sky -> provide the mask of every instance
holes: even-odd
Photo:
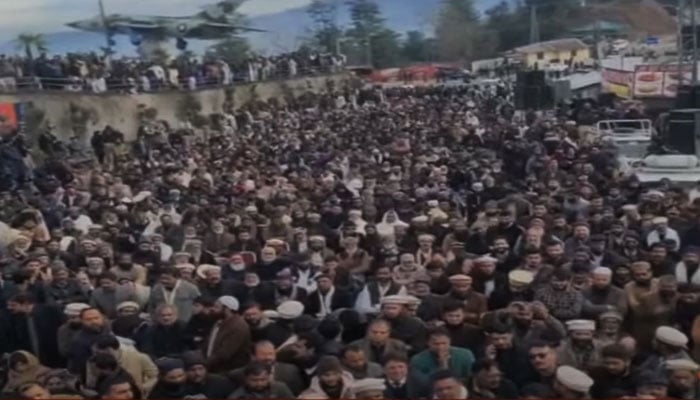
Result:
[[[70,29],[63,25],[68,22],[93,17],[98,14],[98,0],[0,0],[0,42],[10,40],[21,33],[51,33],[63,31]],[[201,7],[215,2],[218,0],[103,0],[106,13],[118,13],[148,15],[189,15],[199,11]],[[244,14],[252,16],[274,13],[304,6],[309,4],[312,0],[249,0],[241,6],[240,11]]]

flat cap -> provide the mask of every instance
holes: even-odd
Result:
[[[665,366],[667,370],[672,371],[680,371],[678,370],[687,371],[697,371],[700,367],[694,361],[684,358],[679,359],[673,359],[665,361]]]
[[[64,310],[64,314],[69,317],[76,317],[80,315],[81,311],[90,307],[91,306],[85,303],[70,303],[65,306]]]
[[[406,305],[410,303],[410,299],[406,296],[402,295],[389,295],[391,296],[386,296],[381,299],[381,303],[382,305],[386,304],[405,305]]]
[[[674,328],[667,326],[662,326],[656,329],[655,336],[656,340],[674,347],[686,347],[688,340],[686,335],[680,331]]]
[[[448,278],[450,282],[454,283],[455,282],[472,282],[473,278],[468,275],[462,274],[455,274],[457,275],[453,275]]]
[[[222,296],[217,299],[217,302],[221,303],[222,305],[232,311],[238,311],[240,306],[239,302],[235,297],[231,296]]]
[[[604,267],[600,266],[602,267],[597,267],[593,270],[593,274],[595,275],[612,276],[612,271],[610,268]]]
[[[220,272],[221,271],[221,267],[215,265],[209,264],[203,264],[199,266],[198,266],[196,272],[197,276],[203,279],[206,278],[206,274],[210,272],[211,271],[216,271]]]
[[[303,304],[297,301],[290,301],[283,301],[276,309],[277,317],[281,319],[289,320],[297,318],[303,314],[305,308]]]
[[[354,394],[358,397],[365,397],[360,395],[367,392],[378,392],[382,393],[386,388],[385,384],[384,379],[374,378],[366,378],[355,381],[352,385],[351,388]]]
[[[587,374],[575,368],[565,365],[557,368],[556,373],[556,377],[557,381],[570,390],[576,392],[586,394],[589,390],[594,382]]]
[[[601,313],[598,318],[599,320],[610,319],[615,319],[619,321],[621,321],[624,319],[621,313],[617,311],[607,311],[602,313]]]
[[[664,217],[656,217],[652,219],[652,223],[656,225],[665,224],[669,223],[668,222],[668,218]]]
[[[524,270],[516,270],[511,271],[508,275],[509,283],[514,286],[522,286],[530,284],[534,279],[534,273],[530,271]]]
[[[126,301],[119,303],[116,308],[117,311],[121,311],[125,309],[129,309],[129,308],[137,310],[137,311],[141,309],[141,306],[137,303],[133,301]]]
[[[494,263],[498,262],[498,258],[497,260],[496,258],[486,255],[478,257],[473,261],[476,263]]]
[[[570,320],[566,322],[566,326],[568,331],[595,331],[595,321],[578,319],[579,320]]]

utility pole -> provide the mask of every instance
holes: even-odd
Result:
[[[691,16],[692,38],[692,44],[693,48],[692,57],[692,81],[693,85],[697,85],[698,81],[698,73],[697,69],[698,61],[698,50],[697,29],[696,6],[696,0],[691,0]]]
[[[684,28],[686,20],[685,17],[685,0],[678,0],[677,19],[677,48],[678,64],[679,86],[682,86],[684,81],[683,66],[686,56],[686,41],[684,35]]]
[[[539,25],[537,15],[537,8],[535,4],[530,5],[530,43],[536,43],[540,41]]]

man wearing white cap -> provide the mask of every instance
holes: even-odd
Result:
[[[74,339],[81,329],[82,325],[80,318],[80,314],[82,310],[90,308],[89,304],[83,303],[68,303],[63,310],[68,320],[58,328],[57,335],[58,353],[65,358],[68,354],[71,345]]]
[[[208,360],[207,369],[213,373],[220,373],[244,366],[248,363],[251,344],[251,335],[249,327],[238,313],[239,303],[235,297],[229,296],[221,296],[216,302],[211,312],[212,316],[218,319],[205,343],[205,355]]]
[[[559,395],[561,398],[572,399],[586,398],[594,382],[586,373],[570,366],[565,365],[558,367],[556,374],[556,378],[553,385],[554,389]]]
[[[383,399],[384,391],[387,388],[383,379],[375,378],[366,378],[364,379],[357,380],[351,385],[351,390],[354,394],[356,399]]]
[[[571,320],[566,322],[569,337],[561,344],[558,350],[558,356],[559,360],[562,365],[569,365],[582,370],[588,371],[595,366],[599,365],[601,361],[600,352],[601,347],[594,337],[596,326],[594,321],[590,320]]]
[[[465,306],[465,322],[478,325],[482,314],[487,311],[487,301],[486,296],[477,292],[472,288],[473,279],[470,275],[458,274],[453,275],[448,278],[451,285],[451,290],[445,296],[445,301],[452,299],[462,302]]]
[[[496,287],[496,265],[498,261],[496,258],[486,255],[487,256],[482,256],[474,260],[474,268],[471,274],[474,280],[472,284],[475,290],[484,294],[487,298],[492,294]]]
[[[392,273],[391,268],[387,265],[381,265],[375,269],[375,280],[366,284],[357,297],[355,304],[355,310],[362,314],[376,314],[380,312],[381,301],[384,297],[394,295],[406,295],[407,293],[405,286],[395,283],[392,279]]]
[[[690,360],[691,358],[687,352],[688,337],[680,331],[670,326],[661,326],[656,329],[653,344],[654,351],[639,367],[640,370],[649,370],[661,375],[664,374],[665,363],[670,360],[679,359],[683,359]]]
[[[382,300],[380,316],[388,321],[391,325],[391,337],[400,340],[405,343],[411,348],[416,349],[420,349],[424,348],[427,338],[427,329],[424,323],[419,319],[410,315],[408,310],[408,306],[411,301],[409,296],[394,295],[384,297]]]
[[[698,385],[698,378],[697,374],[700,367],[694,361],[686,359],[675,359],[666,361],[665,366],[668,373],[669,382],[668,387],[668,397],[678,399],[697,399],[700,392]]]
[[[652,221],[654,228],[647,236],[646,239],[647,246],[651,247],[653,244],[670,240],[674,240],[674,250],[677,251],[680,249],[681,241],[678,232],[668,226],[668,218],[664,217],[655,217]]]

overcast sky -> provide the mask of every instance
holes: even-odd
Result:
[[[93,17],[98,14],[98,0],[0,0],[0,41],[10,40],[20,33],[26,32],[35,33],[50,33],[71,29],[64,26],[66,22]],[[217,2],[217,0],[103,0],[107,14],[118,13],[148,15],[188,15],[200,10],[202,6]],[[243,13],[250,16],[273,13],[307,5],[312,0],[249,0],[239,9]]]

